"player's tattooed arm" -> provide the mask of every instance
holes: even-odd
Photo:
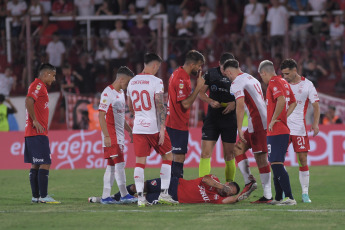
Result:
[[[164,104],[164,94],[162,93],[159,93],[155,94],[155,103],[157,111],[158,125],[162,127],[162,126],[165,127],[166,111]]]

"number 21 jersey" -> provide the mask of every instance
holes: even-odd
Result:
[[[155,94],[160,93],[164,93],[164,88],[162,80],[152,75],[146,74],[140,74],[131,79],[128,86],[127,91],[127,96],[129,96],[132,102],[135,117],[134,121],[133,132],[135,134],[154,134],[159,132],[157,123],[157,119],[155,101]]]

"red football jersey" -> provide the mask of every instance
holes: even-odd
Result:
[[[37,133],[36,128],[33,127],[33,121],[29,115],[27,110],[26,109],[26,113],[25,137],[32,136],[43,135],[47,135],[48,133],[48,125],[49,109],[48,105],[49,101],[47,89],[46,85],[39,79],[37,77],[32,84],[29,87],[27,97],[31,97],[35,100],[34,107],[35,115],[38,122],[42,125],[45,130],[43,133]]]
[[[290,131],[287,125],[287,109],[289,105],[296,101],[293,93],[288,82],[279,76],[273,76],[269,82],[266,94],[267,108],[267,136],[271,136],[285,134],[290,134]],[[277,103],[277,98],[280,96],[284,96],[286,100],[286,106],[281,113],[277,118],[278,122],[275,123],[273,127],[273,131],[269,131],[269,125],[272,119]]]
[[[190,113],[190,109],[185,110],[181,103],[181,102],[190,96],[192,90],[191,85],[190,77],[187,72],[182,68],[184,67],[180,67],[174,71],[171,76],[169,80],[168,93],[167,118],[166,125],[167,127],[179,130],[187,131],[188,129]]]
[[[218,193],[216,188],[208,186],[201,180],[204,178],[200,178],[192,180],[186,180],[181,178],[179,179],[178,192],[178,201],[181,203],[209,203],[222,204],[222,200],[223,200],[227,197],[221,197]],[[219,182],[219,180],[216,176],[212,175],[210,175],[212,178]]]

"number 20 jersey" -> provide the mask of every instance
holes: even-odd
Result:
[[[135,117],[134,122],[133,130],[133,134],[154,134],[159,132],[157,123],[157,119],[155,101],[155,94],[160,93],[164,93],[164,86],[162,80],[152,75],[146,74],[140,74],[131,79],[128,86],[127,91],[127,96],[129,96],[132,102]]]
[[[231,85],[230,92],[234,95],[236,100],[244,96],[245,108],[246,112],[248,116],[248,132],[251,133],[266,130],[267,124],[267,110],[262,91],[260,82],[252,76],[246,73],[243,73],[236,77],[236,78]]]

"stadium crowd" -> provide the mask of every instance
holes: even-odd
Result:
[[[279,67],[282,60],[287,57],[297,60],[299,73],[313,82],[315,86],[331,93],[335,91],[339,93],[345,92],[345,61],[343,13],[345,6],[345,0],[251,0],[247,1],[231,0],[115,0],[110,1],[104,0],[33,0],[29,1],[12,0],[2,1],[0,13],[0,72],[4,72],[6,79],[0,81],[1,94],[8,95],[7,91],[12,88],[11,95],[25,95],[28,85],[28,75],[27,62],[25,38],[26,27],[23,19],[23,15],[41,16],[43,20],[31,22],[32,42],[32,75],[36,78],[38,65],[46,61],[57,67],[57,83],[52,86],[53,91],[65,91],[78,94],[95,94],[111,82],[113,69],[125,65],[139,73],[143,67],[143,56],[148,51],[157,52],[159,22],[154,16],[160,14],[167,14],[169,26],[169,36],[162,39],[168,39],[168,59],[162,66],[160,75],[166,87],[170,74],[181,65],[188,50],[193,49],[201,50],[206,59],[204,70],[218,65],[218,59],[223,51],[232,52],[240,63],[243,71],[251,74],[261,80],[257,71],[259,62],[266,58],[273,61],[279,74]],[[93,16],[95,15],[123,15],[128,16],[128,20],[104,21],[96,21],[91,24],[92,43],[91,50],[87,50],[86,25],[85,21],[59,21],[49,20],[49,16]],[[12,63],[6,62],[6,32],[5,22],[7,17],[12,17],[11,29]],[[320,12],[311,16],[304,16],[301,12]],[[150,15],[149,20],[144,20],[142,15]],[[198,116],[200,122],[203,113]],[[203,108],[202,101],[198,107]],[[134,15],[135,19],[129,17]]]

